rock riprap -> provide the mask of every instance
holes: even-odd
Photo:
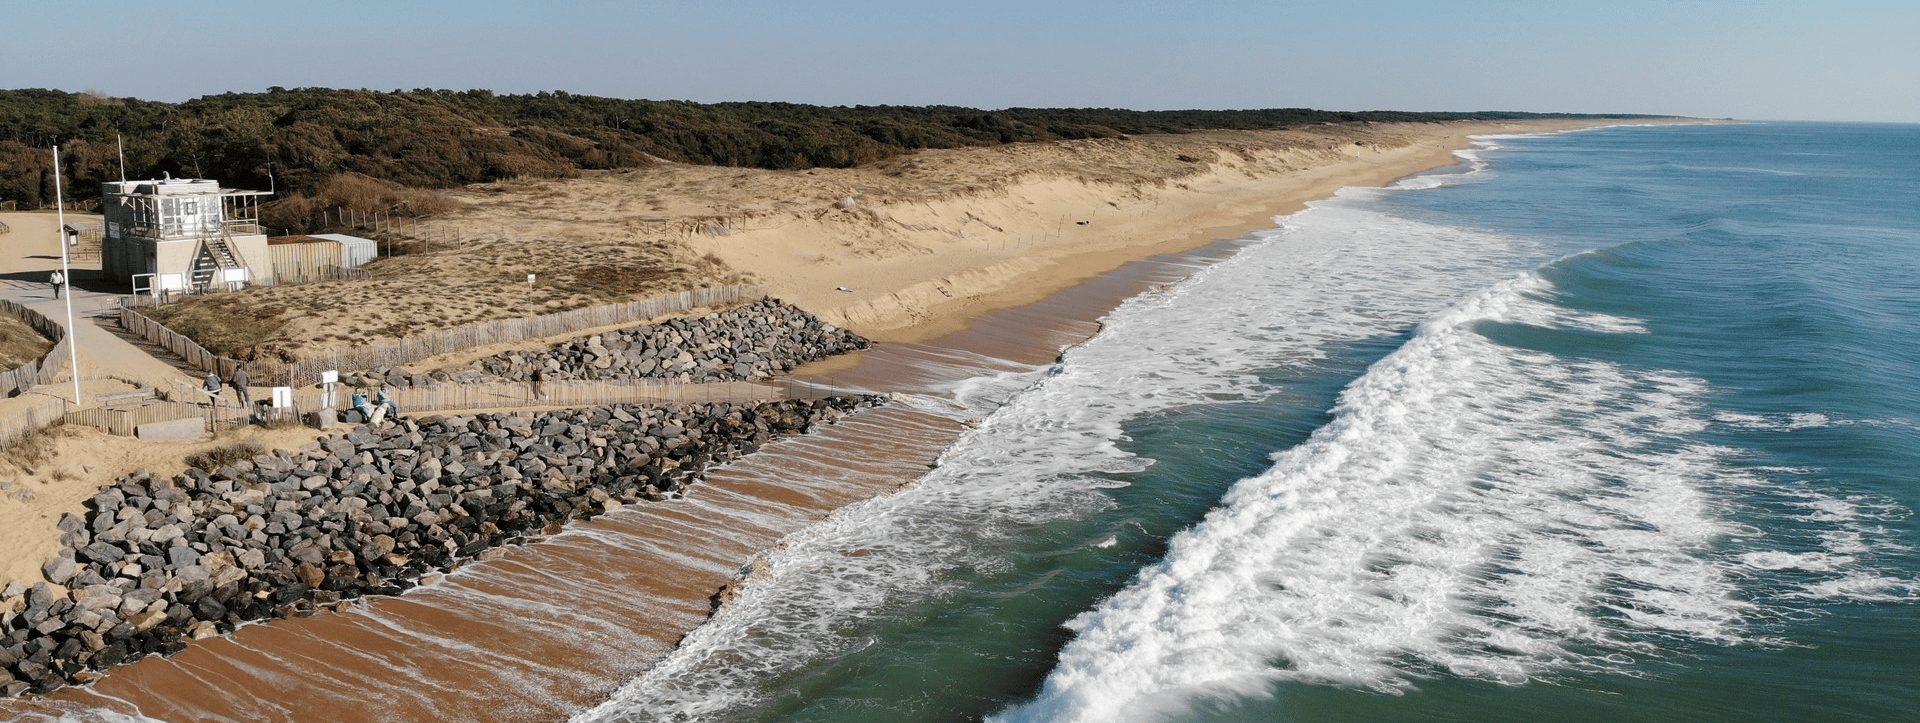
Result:
[[[699,317],[681,319],[573,339],[545,350],[511,352],[480,360],[471,369],[485,375],[515,381],[528,381],[535,367],[543,369],[547,380],[579,379],[596,380],[667,379],[691,382],[749,380],[782,374],[806,362],[870,347],[869,340],[776,300],[767,300]]]
[[[802,310],[775,300],[764,300],[725,311],[575,338],[546,349],[513,351],[482,359],[464,368],[421,372],[394,365],[345,374],[341,380],[350,386],[427,387],[445,383],[470,384],[530,381],[534,369],[542,369],[544,380],[665,380],[685,382],[743,381],[778,376],[808,362],[870,347],[872,342],[852,332],[827,323]]]
[[[97,671],[150,654],[172,654],[190,639],[222,634],[247,621],[310,613],[362,595],[398,595],[427,574],[443,572],[501,546],[556,532],[569,519],[590,517],[630,503],[674,497],[711,467],[883,400],[873,396],[840,396],[811,400],[673,405],[628,405],[537,413],[457,415],[358,427],[294,451],[279,449],[209,471],[192,469],[168,479],[136,471],[93,496],[86,516],[67,515],[59,522],[64,548],[42,568],[49,581],[0,589],[0,693],[43,692],[98,677]]]

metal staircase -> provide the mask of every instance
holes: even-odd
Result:
[[[247,269],[243,258],[234,250],[228,229],[224,223],[219,225],[219,234],[205,233],[201,237],[200,252],[196,257],[190,273],[190,288],[205,291],[217,288],[223,271],[230,269]]]

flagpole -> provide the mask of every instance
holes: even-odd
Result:
[[[57,233],[58,241],[61,251],[62,282],[66,287],[62,295],[65,301],[71,373],[75,407],[81,406],[80,373],[77,360],[78,327],[74,323],[72,282],[64,217],[64,207],[58,147],[56,144],[53,148],[56,199]]]

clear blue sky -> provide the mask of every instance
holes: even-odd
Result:
[[[1738,118],[1920,122],[1920,0],[1346,0],[1151,0],[990,0],[931,2],[712,0],[650,1],[340,0],[298,2],[206,0],[6,0],[0,14],[0,88],[46,87],[170,101],[223,92],[311,86],[379,89],[486,88],[502,93],[553,90],[627,98],[786,101],[826,105],[945,104],[984,108],[1105,106],[1138,109],[1304,107],[1340,110],[1493,110],[1646,113]]]

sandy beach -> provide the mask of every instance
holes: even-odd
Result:
[[[402,257],[396,267],[435,274],[454,286],[521,274],[522,267],[503,263],[496,245],[528,238],[526,263],[545,268],[568,256],[591,262],[607,250],[648,246],[682,260],[697,273],[764,285],[776,296],[883,343],[939,346],[987,314],[1033,304],[1134,261],[1192,249],[1274,225],[1273,219],[1349,186],[1370,186],[1450,163],[1474,134],[1557,131],[1606,124],[1592,121],[1347,126],[1265,133],[1234,132],[925,152],[858,169],[778,172],[671,165],[554,181],[511,181],[453,192],[464,208],[446,219],[468,246],[438,254]],[[12,486],[0,499],[0,581],[38,582],[40,565],[55,551],[61,513],[85,514],[80,504],[100,485],[137,468],[168,476],[181,470],[187,454],[235,439],[165,444],[140,443],[89,430],[66,430],[50,437],[44,462],[0,468],[0,481]],[[674,586],[675,617],[637,625],[648,655],[621,667],[638,669],[703,619],[697,612],[754,550],[775,544],[785,533],[852,500],[834,493],[778,502],[793,522],[744,537]],[[99,683],[136,702],[189,672],[151,658]],[[1118,299],[1048,310],[1054,328],[1040,337],[1049,348],[1094,330],[1092,322]],[[8,270],[24,282],[47,262],[19,237],[6,240]],[[292,333],[310,344],[357,320],[345,313],[314,313]],[[447,297],[445,289],[421,288],[418,295],[458,305],[472,317],[527,311],[526,307]],[[896,454],[920,463],[956,430],[933,423],[925,441]],[[867,496],[910,481],[911,462],[860,488]],[[317,434],[289,429],[259,439],[268,446],[298,446]],[[824,363],[805,372],[834,375],[859,373],[859,359]],[[649,545],[670,549],[687,538],[663,527]],[[324,640],[330,627],[312,619],[273,624],[306,626]],[[242,643],[220,649],[245,656],[254,646]],[[182,657],[216,655],[197,645]],[[247,629],[238,635],[288,635]]]
[[[727,269],[824,318],[883,341],[925,340],[952,332],[983,311],[1028,303],[1134,259],[1175,251],[1273,226],[1272,220],[1347,186],[1379,185],[1412,173],[1450,164],[1471,135],[1561,130],[1601,125],[1590,120],[1341,126],[1270,132],[1218,132],[922,152],[863,168],[778,172],[669,165],[561,181],[516,181],[471,188],[454,195],[466,208],[451,221],[483,245],[500,238],[565,239],[579,246],[617,249],[637,243],[671,242],[695,258],[717,257]]]

